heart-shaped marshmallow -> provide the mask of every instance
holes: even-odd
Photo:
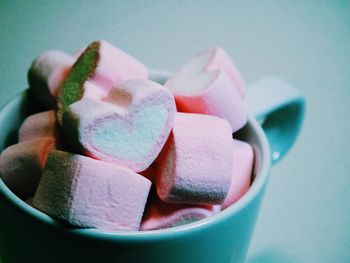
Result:
[[[134,58],[105,41],[102,40],[91,43],[80,56],[72,68],[69,74],[61,86],[58,97],[58,110],[57,114],[58,120],[61,124],[62,115],[69,105],[83,98],[90,97],[97,99],[101,99],[105,97],[114,85],[118,85],[122,81],[133,78],[147,79],[148,74],[146,67]]]
[[[92,157],[112,163],[126,166],[137,172],[141,172],[148,168],[155,159],[161,150],[167,139],[171,130],[176,109],[173,97],[167,89],[156,83],[148,80],[136,79],[124,81],[116,88],[112,89],[105,101],[100,101],[88,98],[79,101],[69,106],[63,117],[62,124],[67,136],[69,136],[73,144],[77,146],[86,154]]]
[[[234,132],[241,128],[247,121],[247,113],[245,108],[243,99],[245,92],[244,84],[238,71],[229,57],[222,48],[212,48],[202,52],[191,60],[181,68],[166,82],[165,86],[171,90],[175,97],[178,110],[182,112],[195,113],[199,113],[213,115],[227,119],[230,123]]]

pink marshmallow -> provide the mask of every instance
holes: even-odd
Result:
[[[164,85],[171,90],[175,97],[177,107],[180,112],[199,113],[212,115],[227,119],[230,123],[234,132],[243,127],[247,121],[247,112],[245,108],[243,99],[245,92],[244,84],[238,71],[227,54],[220,48],[212,48],[202,52],[177,71]]]
[[[233,143],[230,123],[225,120],[218,117],[198,114],[177,113],[174,122],[173,129],[165,147],[157,161],[157,173],[156,186],[158,195],[164,202],[194,204],[219,204],[223,202],[228,192],[231,181],[233,162]]]
[[[34,60],[28,73],[28,80],[30,87],[34,92],[43,105],[49,108],[56,108],[56,97],[60,86],[68,74],[70,69],[75,61],[75,58],[61,51],[57,50],[51,50],[53,51],[48,51],[40,55]]]
[[[61,128],[58,124],[55,111],[51,110],[52,111],[47,111],[34,114],[27,117],[22,124],[19,130],[19,142],[21,142],[43,137],[51,137],[55,140],[56,148],[61,150],[70,151],[72,152],[72,146],[70,145]]]
[[[23,142],[10,146],[3,151],[0,157],[0,175],[5,184],[18,196],[25,199],[26,198],[33,195],[41,178],[42,171],[46,161],[49,152],[55,145],[54,139],[46,137],[47,138],[39,138]]]
[[[96,228],[107,230],[138,230],[146,203],[151,184],[149,180],[129,170],[87,157],[55,150],[50,153],[39,185],[33,201],[33,206],[46,213],[69,223],[74,226]]]
[[[72,68],[72,69],[62,85],[58,98],[58,112],[57,114],[59,123],[61,123],[61,119],[63,114],[69,105],[83,98],[92,98],[100,100],[104,99],[112,88],[114,86],[119,84],[125,80],[134,78],[147,79],[148,75],[146,67],[134,58],[123,51],[102,40],[99,40],[92,43],[84,50]]]
[[[93,75],[88,79],[89,83],[97,86],[103,89],[108,93],[112,87],[120,83],[125,80],[134,78],[147,79],[148,75],[148,72],[146,67],[136,59],[123,51],[115,47],[106,41],[101,40],[94,43],[99,43],[99,58]]]
[[[57,124],[55,111],[51,110],[52,111],[46,111],[31,115],[25,119],[21,126],[19,130],[19,142],[31,140],[35,138],[46,137],[52,137],[56,139],[56,141],[61,141],[59,128]]]
[[[215,48],[211,48],[206,51],[204,51],[201,53],[208,52],[213,52],[214,54],[212,58],[212,61],[208,64],[206,69],[209,70],[214,70],[218,69],[223,70],[226,74],[231,80],[241,97],[244,98],[246,93],[245,86],[245,84],[243,80],[239,71],[233,62],[228,54],[221,47],[217,47]]]
[[[204,206],[194,205],[172,204],[166,203],[162,201],[154,194],[149,198],[141,224],[140,230],[152,230],[168,228],[182,225],[194,222],[212,216],[220,211],[220,205],[210,205]]]
[[[245,194],[248,190],[250,186],[252,173],[253,173],[254,157],[254,153],[253,149],[250,144],[238,140],[234,140],[233,145],[234,145],[233,166],[232,180],[230,188],[228,193],[224,201],[221,205],[221,208],[224,209],[228,207],[234,203]]]
[[[69,106],[63,117],[63,121],[62,125],[65,132],[75,146],[87,155],[100,160],[127,167],[137,172],[145,171],[157,157],[168,137],[171,130],[175,113],[175,103],[172,95],[166,88],[152,81],[139,79],[134,79],[123,82],[117,87],[111,90],[105,102],[94,100],[89,98],[81,100]]]

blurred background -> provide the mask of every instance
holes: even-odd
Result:
[[[60,49],[71,53],[97,39],[104,39],[136,57],[150,68],[174,71],[198,52],[212,46],[222,46],[231,56],[248,84],[265,76],[274,75],[285,79],[303,93],[307,101],[307,110],[304,126],[296,144],[283,161],[272,168],[270,180],[248,255],[247,263],[268,262],[350,262],[350,168],[348,159],[350,154],[350,1],[328,1],[322,0],[294,1],[190,1],[30,1],[0,0],[0,107],[19,92],[27,88],[26,74],[32,60],[41,52],[51,49]]]

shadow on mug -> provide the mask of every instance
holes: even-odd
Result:
[[[166,229],[159,230],[130,232],[124,231],[105,232],[97,229],[82,229],[72,228],[28,205],[12,193],[0,179],[0,263],[15,262],[115,262],[154,262],[211,263],[244,262],[269,176],[269,172],[271,165],[271,156],[268,142],[264,133],[257,121],[251,117],[245,127],[237,133],[235,137],[246,141],[253,146],[255,154],[255,161],[252,185],[246,194],[234,204],[216,215],[193,223]],[[43,110],[29,91],[25,92],[17,96],[0,110],[0,123],[1,127],[0,142],[0,151],[7,146],[16,142],[17,130],[23,120],[27,115]],[[162,82],[163,75],[157,73],[153,79]]]

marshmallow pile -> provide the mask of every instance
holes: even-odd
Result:
[[[19,129],[18,143],[5,149],[0,156],[0,176],[10,189],[19,197],[45,213],[76,227],[97,228],[107,230],[152,230],[177,226],[212,216],[236,202],[250,187],[254,158],[253,149],[248,143],[233,139],[232,134],[244,126],[247,121],[247,113],[244,105],[245,87],[238,71],[225,51],[220,48],[211,48],[197,55],[182,67],[162,85],[147,79],[149,73],[144,65],[128,54],[104,41],[100,40],[92,43],[77,54],[72,56],[61,51],[49,51],[40,55],[34,60],[28,73],[29,86],[34,95],[49,110],[29,116]]]

